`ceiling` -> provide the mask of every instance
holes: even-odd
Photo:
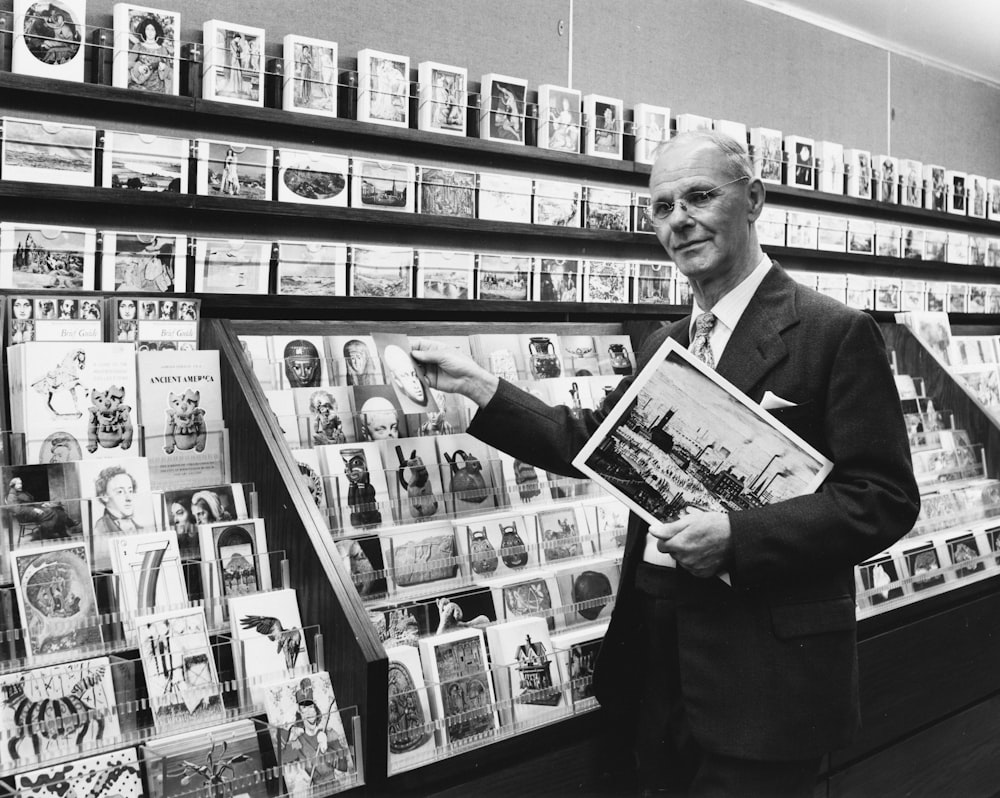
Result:
[[[1000,0],[843,0],[748,0],[756,4],[884,48],[1000,87]]]

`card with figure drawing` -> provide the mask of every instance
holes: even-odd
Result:
[[[293,149],[283,148],[278,151],[277,201],[291,202],[338,207],[348,207],[348,190],[349,160],[347,156]]]
[[[923,163],[910,159],[899,159],[899,205],[918,208],[923,207]]]
[[[523,515],[502,514],[470,519],[459,519],[456,526],[461,550],[470,563],[473,579],[479,580],[509,576],[523,570],[531,569],[538,565],[538,549],[533,525],[528,523]],[[517,487],[526,486],[529,482],[521,482]],[[536,478],[533,484],[537,489],[538,483]]]
[[[366,48],[359,51],[357,56],[358,74],[358,94],[357,117],[358,121],[405,128],[409,126],[409,57]]]
[[[991,178],[987,180],[987,192],[988,196],[987,203],[987,218],[994,221],[1000,220],[1000,179],[995,179]]]
[[[666,340],[574,460],[574,464],[649,523],[659,523],[684,511],[687,506],[708,510],[734,511],[763,505],[815,491],[833,467],[825,457],[670,338]],[[753,448],[745,447],[745,440],[754,440]],[[678,465],[682,456],[687,466]]]
[[[189,141],[185,139],[151,134],[106,130],[104,134],[104,152],[102,166],[101,183],[102,187],[159,192],[188,193],[188,177]]]
[[[502,725],[516,724],[521,729],[554,721],[566,714],[566,697],[559,683],[558,669],[547,625],[543,618],[520,618],[488,627],[486,632]]]
[[[179,95],[179,59],[181,20],[179,13],[124,3],[116,3],[113,8],[114,43],[112,77],[112,86],[156,94]]]
[[[792,135],[784,136],[784,151],[787,162],[785,173],[785,184],[796,188],[811,189],[815,188],[815,151],[814,140],[807,137]]]
[[[899,200],[900,170],[900,159],[887,155],[878,155],[873,162],[876,173],[876,182],[872,197],[884,203],[897,204]]]
[[[100,645],[103,641],[102,619],[97,603],[86,546],[81,540],[18,548],[11,552],[11,562],[27,656],[30,661],[38,661],[75,650],[84,650]]]
[[[482,630],[466,627],[419,640],[419,649],[425,677],[430,693],[433,715],[439,726],[437,730],[439,745],[450,745],[491,732],[499,726],[495,708],[495,695],[489,669],[489,663]]]
[[[387,645],[386,654],[388,661],[388,712],[395,720],[389,732],[389,753],[391,773],[398,773],[429,761],[433,757],[435,749],[434,730],[427,687],[423,676],[419,652],[415,645]]]
[[[781,184],[784,161],[783,144],[783,139],[781,131],[762,127],[754,127],[749,130],[750,147],[754,169],[754,174],[766,183]]]
[[[581,131],[581,91],[549,84],[543,84],[538,87],[538,111],[537,146],[543,149],[574,153],[580,153]]]
[[[31,341],[48,341],[52,342],[69,340],[99,342],[103,340],[104,328],[102,316],[102,304],[97,299],[80,299],[77,295],[52,293],[32,296],[19,295],[7,297],[7,325],[8,341],[12,344],[25,343]]]
[[[351,296],[382,297],[395,297],[399,298],[412,296],[412,282],[414,250],[407,247],[373,246],[363,246],[353,245],[350,249],[350,258],[349,279]]]
[[[420,249],[415,252],[416,270],[416,296],[420,298],[437,299],[471,299],[474,294],[474,269],[475,257],[473,252],[430,249]]]
[[[967,215],[968,207],[968,176],[966,172],[950,169],[945,169],[946,211],[950,213],[962,216]]]
[[[268,551],[263,518],[240,520],[198,525],[201,548],[201,559],[205,566],[204,572],[206,617],[211,628],[218,628],[229,618],[228,599],[270,590],[271,586],[270,556]]]
[[[830,141],[820,140],[815,143],[816,169],[816,186],[817,190],[829,193],[844,194],[844,149],[842,144]]]
[[[231,597],[228,603],[233,647],[241,662],[243,675],[255,704],[263,704],[263,685],[281,679],[305,672],[309,665],[308,645],[304,635],[295,589],[284,589]]]
[[[630,231],[630,221],[632,202],[632,192],[591,186],[586,189],[586,213],[584,217],[584,227],[591,229],[596,229],[626,232]]]
[[[490,588],[498,620],[508,620],[528,616],[542,618],[550,631],[554,631],[560,618],[557,608],[559,602],[558,589],[552,570],[535,569],[529,572],[512,575],[506,578],[490,581]]]
[[[94,749],[112,745],[122,738],[111,664],[107,656],[0,675],[0,690],[6,697],[0,705],[0,725],[6,738],[0,749],[0,769],[8,770],[40,765],[55,759],[68,759]],[[42,716],[47,712],[63,721],[46,722]]]
[[[354,769],[354,759],[345,735],[343,723],[329,675],[325,670],[307,676],[295,677],[267,686],[264,692],[264,702],[268,723],[288,795],[331,794],[340,790],[334,786]]]
[[[853,148],[844,150],[844,155],[846,182],[846,196],[871,200],[873,196],[873,167],[871,155],[869,151]]]
[[[504,174],[486,173],[481,172],[478,176],[478,219],[527,224],[531,224],[532,204],[532,178]]]
[[[928,210],[932,210],[945,213],[948,207],[948,198],[949,194],[945,167],[931,164],[923,164],[924,207]]]
[[[482,253],[478,256],[478,267],[476,271],[476,298],[484,300],[494,299],[501,300],[517,300],[523,301],[531,299],[531,284],[532,258],[527,256],[508,255],[488,253]]]
[[[479,137],[486,140],[517,145],[525,145],[527,81],[518,78],[492,73],[482,75],[481,83],[480,100]]]
[[[357,532],[391,521],[390,500],[379,443],[370,441],[350,444],[325,445],[316,448],[323,477],[328,501],[331,507],[339,506],[342,526],[346,533]]]
[[[186,291],[187,267],[187,237],[183,235],[147,232],[102,231],[101,289],[105,291],[167,293],[182,292]]]
[[[968,216],[981,219],[986,218],[987,181],[984,176],[972,174],[968,174],[966,180],[968,208]]]
[[[95,127],[46,120],[26,119],[5,116],[1,118],[3,128],[1,169],[5,180],[84,186],[95,186],[95,151],[96,131]]]
[[[452,66],[430,61],[422,61],[418,65],[418,129],[465,137],[467,128],[468,98],[468,88],[467,70],[462,67]]]
[[[41,3],[30,0],[14,0],[12,27],[13,34],[11,70],[15,73],[84,83],[85,43],[87,36],[86,0],[47,0]]]
[[[533,299],[542,301],[565,302],[579,302],[582,284],[582,270],[580,261],[573,259],[551,258],[538,257],[534,259],[534,288]]]
[[[384,161],[357,157],[352,159],[351,207],[411,213],[415,210],[415,164]]]
[[[279,241],[277,242],[276,285],[278,294],[316,296],[345,296],[347,292],[346,272],[347,268],[347,245],[342,243],[307,241]]]
[[[623,156],[623,133],[624,113],[622,100],[597,94],[588,94],[583,97],[583,110],[585,121],[585,154],[603,158],[620,160]]]
[[[55,798],[59,796],[85,795],[89,798],[145,798],[146,794],[144,787],[136,747],[100,754],[17,774],[15,778],[16,798]]]
[[[629,294],[629,281],[632,271],[631,264],[623,261],[605,260],[584,260],[583,302],[616,303],[623,304],[628,302]]]
[[[2,222],[0,226],[0,287],[31,290],[89,290],[94,286],[96,233],[94,229],[62,226],[50,226],[16,222]]]
[[[273,147],[227,141],[196,139],[196,190],[199,195],[268,201],[272,199],[271,174],[273,163]]]
[[[228,239],[197,237],[195,244],[194,290],[199,293],[236,294],[267,294],[272,245],[269,241],[245,239]]]
[[[157,731],[161,733],[193,724],[203,725],[224,720],[225,712],[214,656],[209,640],[204,612],[200,606],[138,616],[135,620],[138,632],[138,648],[146,683],[150,706]]]
[[[288,34],[283,37],[282,110],[336,118],[338,106],[338,46],[336,42],[292,34]]]
[[[265,33],[264,29],[211,19],[203,22],[203,38],[204,60],[202,67],[202,90],[204,99],[260,107],[264,106],[264,73]]]
[[[467,218],[475,218],[475,199],[476,173],[469,171],[462,171],[438,167],[423,166],[418,169],[419,192],[418,197],[418,211],[422,213]]]
[[[634,159],[637,163],[650,164],[654,162],[657,149],[664,142],[670,139],[670,108],[646,103],[637,103],[634,108],[634,120],[635,142]]]
[[[548,225],[570,227],[579,227],[581,223],[582,185],[562,181],[546,180],[534,180],[533,223],[537,225]]]
[[[559,668],[560,679],[564,689],[568,688],[573,705],[579,709],[597,705],[593,690],[593,675],[600,647],[607,630],[608,622],[594,624],[565,631],[552,636],[551,640]]]
[[[463,580],[462,560],[459,554],[455,530],[449,520],[436,523],[422,523],[396,527],[388,533],[382,535],[383,559],[391,592],[394,597],[402,597],[415,594],[449,590],[460,586]]]

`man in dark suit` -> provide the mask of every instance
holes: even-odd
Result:
[[[871,317],[798,285],[760,250],[754,225],[764,205],[765,191],[741,145],[719,134],[701,131],[679,136],[663,146],[651,173],[651,218],[662,246],[691,284],[695,302],[693,315],[657,331],[639,350],[640,370],[668,335],[681,343],[833,461],[834,469],[817,493],[741,512],[687,512],[673,522],[648,526],[632,516],[623,557],[621,587],[595,672],[595,693],[623,735],[633,733],[640,782],[648,792],[699,795],[812,795],[823,753],[848,744],[859,725],[854,565],[887,547],[911,528],[920,506],[899,401],[880,332]],[[571,460],[629,384],[628,377],[597,411],[576,418],[564,407],[551,408],[458,355],[416,344],[415,357],[427,364],[431,386],[464,393],[481,407],[468,431],[499,448],[547,470],[572,474]],[[728,571],[731,586],[717,577]]]

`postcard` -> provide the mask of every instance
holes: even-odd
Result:
[[[415,207],[415,166],[411,163],[399,163],[362,158],[352,158],[351,207],[413,213]]]
[[[486,173],[480,172],[479,177],[478,219],[527,224],[531,224],[532,202],[532,178],[504,174]]]
[[[670,138],[670,108],[644,103],[637,103],[634,108],[634,120],[635,142],[634,160],[638,163],[650,164],[654,162],[657,149],[661,144]]]
[[[196,239],[195,252],[194,291],[201,293],[234,294],[267,294],[272,246],[270,241],[244,239],[240,240],[200,237]]]
[[[899,159],[899,203],[904,206],[919,208],[923,207],[923,166],[921,162],[910,159]]]
[[[871,200],[873,196],[873,168],[871,152],[863,150],[851,148],[844,151],[846,182],[846,196]]]
[[[376,332],[372,335],[382,365],[387,384],[392,388],[404,414],[416,414],[437,411],[435,399],[431,392],[423,366],[412,358],[409,337],[404,334]]]
[[[410,248],[383,246],[355,246],[350,247],[350,296],[385,297],[412,297],[412,282],[414,250]]]
[[[0,224],[0,287],[31,290],[90,290],[94,287],[95,267],[95,229],[87,228],[46,226],[26,223],[4,222]]]
[[[474,294],[474,273],[475,257],[473,252],[430,249],[418,249],[415,254],[417,270],[416,293],[417,298],[440,299],[470,299]]]
[[[87,30],[86,21],[86,0],[60,0],[56,2],[35,2],[31,0],[14,0],[11,30],[19,32],[13,38],[11,69],[15,73],[84,83],[85,40]]]
[[[517,724],[520,729],[554,721],[566,713],[566,698],[561,688],[557,665],[546,621],[542,618],[532,617],[516,619],[490,626],[486,631],[502,724]]]
[[[672,303],[673,299],[673,265],[666,262],[637,262],[635,266],[634,279],[635,286],[634,293],[634,302],[641,304]]]
[[[182,559],[200,559],[200,545],[197,525],[248,518],[247,502],[243,484],[236,484],[201,485],[192,488],[165,490],[161,495],[163,521],[161,528],[172,527],[177,536]]]
[[[473,172],[425,166],[419,169],[419,204],[418,211],[422,213],[467,218],[475,218],[475,196],[476,174]]]
[[[832,463],[673,340],[667,339],[573,461],[576,466],[649,523],[661,523],[689,507],[724,512],[752,508],[815,491],[832,469]]]
[[[321,472],[325,478],[327,498],[332,507],[337,500],[341,510],[344,532],[361,531],[368,527],[378,526],[383,523],[383,516],[389,509],[389,494],[378,442],[369,441],[360,443],[317,446]]]
[[[580,185],[556,180],[536,180],[534,187],[533,223],[537,225],[549,225],[569,227],[579,227],[581,223],[582,189]]]
[[[110,540],[111,556],[119,586],[118,595],[119,608],[130,635],[135,632],[135,616],[175,610],[185,606],[188,600],[188,592],[181,565],[177,536],[172,528],[164,531],[142,532],[118,535]]]
[[[148,134],[109,130],[104,132],[104,150],[101,185],[105,187],[146,191],[188,193],[188,173],[189,143],[186,139]]]
[[[270,556],[268,552],[263,519],[258,518],[239,521],[228,521],[199,525],[201,557],[210,578],[205,586],[205,608],[210,627],[218,627],[229,618],[229,599],[269,590],[271,586]]]
[[[186,288],[187,266],[187,237],[183,235],[147,232],[102,231],[102,252],[101,283],[102,290],[121,292],[144,292],[163,293],[184,292]]]
[[[265,33],[264,29],[211,19],[203,23],[204,62],[202,67],[204,99],[260,107],[264,106],[264,73]]]
[[[623,159],[623,100],[596,94],[588,94],[583,97],[584,116],[586,120],[585,154],[610,159]]]
[[[527,81],[521,79],[494,73],[482,75],[479,129],[480,138],[490,141],[519,145],[525,145]]]
[[[433,590],[441,591],[459,586],[463,576],[456,538],[456,533],[449,520],[439,523],[424,523],[394,528],[390,533],[382,536],[383,558],[393,594],[398,597],[415,593],[423,593]]]
[[[750,128],[750,146],[755,176],[767,183],[780,184],[782,180],[782,170],[784,162],[782,131],[760,127]]]
[[[596,229],[628,232],[630,228],[630,219],[632,203],[632,192],[606,188],[588,187],[587,192],[586,214],[584,220],[584,227],[591,229]]]
[[[358,71],[358,96],[357,121],[387,125],[404,128],[409,127],[409,57],[366,48],[358,51],[357,57]]]
[[[560,614],[556,611],[559,603],[558,588],[552,570],[535,570],[489,582],[498,620],[509,620],[529,616],[541,618],[551,632],[557,628],[557,618],[561,618]]]
[[[793,135],[786,135],[784,139],[784,151],[787,158],[787,166],[785,174],[785,184],[796,188],[811,189],[815,188],[815,164],[814,139]]]
[[[283,148],[278,151],[277,201],[304,203],[336,207],[348,207],[348,190],[349,158],[342,155]]]
[[[478,256],[478,267],[476,273],[477,299],[526,300],[531,299],[531,257],[483,253]]]
[[[430,61],[423,61],[418,64],[418,129],[460,136],[466,136],[468,103],[468,88],[467,71],[464,67],[451,66]]]
[[[547,258],[541,257],[535,259],[534,299],[542,301],[567,302],[576,302],[580,301],[582,283],[582,270],[580,262],[575,259]]]
[[[325,296],[346,296],[347,245],[342,243],[307,241],[279,241],[277,243],[277,293],[288,295]]]
[[[309,666],[308,646],[304,634],[295,589],[284,589],[233,597],[228,602],[233,647],[241,658],[244,678],[255,703],[263,703],[263,684],[292,676]]]
[[[273,163],[273,148],[237,142],[197,139],[196,185],[198,194],[209,196],[236,197],[246,199],[267,201],[272,199],[271,174]]]
[[[946,180],[946,171],[944,167],[931,164],[923,164],[924,207],[928,210],[943,212],[947,210],[949,192]]]
[[[590,260],[584,262],[583,302],[627,303],[629,294],[629,278],[631,274],[631,266],[628,262],[604,260]]]
[[[113,16],[114,42],[112,86],[163,95],[179,95],[179,60],[181,18],[179,13],[124,3],[115,3]]]
[[[338,46],[336,42],[312,38],[288,33],[283,39],[282,109],[302,113],[332,117],[337,117],[338,101]]]
[[[538,111],[537,146],[543,149],[574,153],[580,153],[581,131],[581,91],[549,84],[543,84],[538,87]]]
[[[434,724],[432,719],[427,687],[423,677],[418,649],[412,645],[386,646],[386,655],[388,659],[388,711],[390,716],[396,719],[389,733],[389,750],[391,773],[397,773],[427,761],[434,755]]]
[[[599,650],[607,628],[607,622],[602,622],[595,625],[572,629],[552,636],[551,642],[555,651],[560,673],[560,678],[564,689],[568,689],[574,706],[582,709],[596,701],[593,691],[593,675]]]
[[[519,571],[536,567],[539,561],[535,532],[534,528],[523,515],[504,514],[460,520],[456,527],[461,549],[468,560],[473,576],[480,579],[509,576]]]
[[[14,780],[18,798],[52,798],[56,796],[87,795],[91,798],[145,798],[146,793],[138,760],[137,749],[133,747],[112,752],[100,754],[17,774]]]
[[[331,384],[352,386],[383,385],[384,380],[382,367],[374,340],[371,335],[326,336],[325,342],[333,370]]]
[[[482,512],[496,507],[498,503],[499,462],[490,447],[465,432],[434,437],[437,444],[443,483],[445,487],[445,497],[449,510],[456,513],[473,511]]]
[[[95,127],[43,120],[24,119],[3,116],[2,167],[4,179],[78,186],[93,186],[95,181],[95,151],[96,131]]]
[[[554,573],[559,591],[562,625],[569,626],[584,624],[610,617],[619,585],[619,567],[616,560],[611,557],[564,566]]]
[[[844,161],[844,149],[842,144],[835,142],[822,140],[815,143],[816,168],[816,188],[820,191],[838,194],[844,194],[844,174],[845,170]]]

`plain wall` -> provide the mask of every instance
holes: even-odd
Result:
[[[830,140],[879,153],[910,158],[1000,178],[1000,88],[906,58],[742,0],[489,0],[310,0],[227,0],[223,2],[176,0],[164,5],[181,13],[184,40],[201,42],[201,24],[210,17],[265,28],[267,57],[280,57],[282,37],[289,32],[337,41],[342,69],[355,69],[358,49],[372,48],[409,56],[414,80],[419,60],[433,60],[468,68],[471,90],[478,90],[480,76],[491,71],[528,80],[531,98],[540,83],[552,83],[624,99],[627,118],[638,101],[670,106],[673,115],[691,113],[776,128],[785,133]],[[113,0],[90,0],[87,25],[111,27]],[[11,12],[14,0],[0,0],[0,9]]]

